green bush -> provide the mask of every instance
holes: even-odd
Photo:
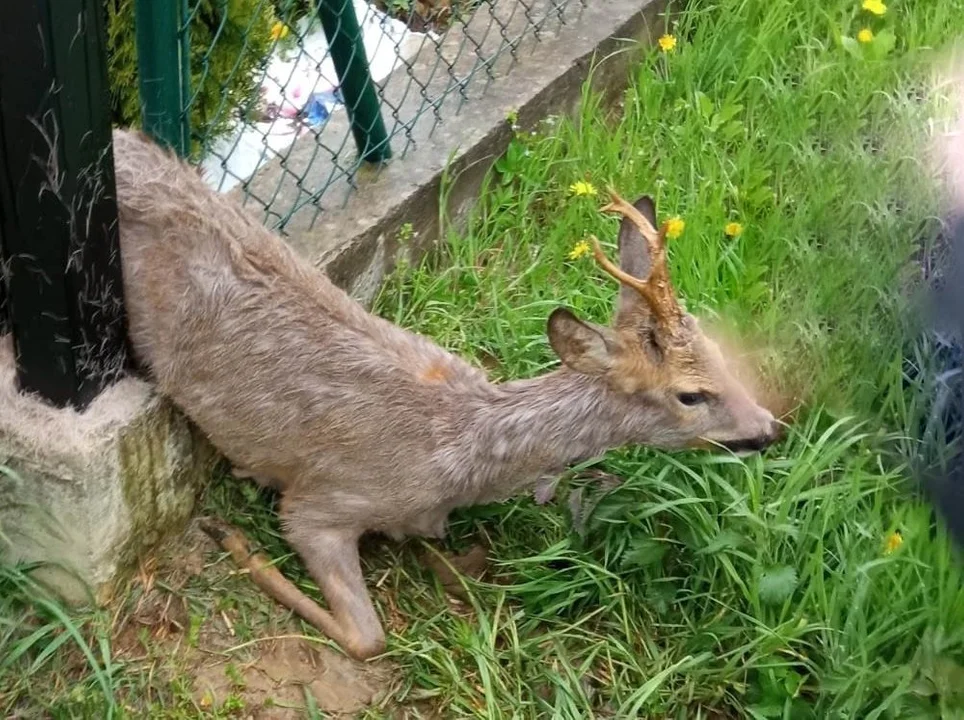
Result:
[[[272,49],[271,28],[276,19],[274,5],[267,0],[199,0],[191,3],[190,50],[191,100],[190,117],[192,136],[206,140],[224,134],[229,128],[232,120],[247,109],[258,96],[261,77],[259,72]],[[110,88],[112,119],[117,125],[137,127],[141,122],[135,30],[134,0],[106,0],[107,25],[108,76]],[[199,152],[201,142],[193,141],[192,154]]]
[[[277,17],[282,19],[292,25],[302,18],[307,16],[312,17],[316,16],[316,0],[272,0]]]

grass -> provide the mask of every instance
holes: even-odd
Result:
[[[7,713],[12,708],[4,706],[8,702],[29,697],[36,691],[31,686],[39,675],[56,680],[58,686],[45,688],[50,697],[60,693],[68,698],[75,711],[88,707],[88,701],[93,700],[93,707],[99,709],[106,697],[109,706],[114,690],[113,666],[107,633],[90,632],[96,615],[70,615],[59,601],[31,576],[32,566],[0,566],[0,707]],[[68,674],[75,674],[79,681],[72,689],[65,681]],[[64,671],[63,676],[51,671],[53,667]]]
[[[613,242],[616,221],[599,213],[600,198],[571,196],[571,183],[612,184],[626,196],[653,193],[662,217],[681,216],[687,227],[670,251],[675,281],[690,310],[734,323],[756,349],[776,394],[801,401],[787,440],[761,458],[659,453],[635,447],[611,452],[602,467],[626,481],[606,494],[572,472],[556,501],[541,507],[526,499],[457,513],[448,548],[484,541],[494,560],[491,582],[469,582],[470,601],[454,606],[419,560],[422,542],[374,542],[364,556],[370,585],[387,626],[398,679],[370,717],[385,717],[389,708],[444,708],[447,717],[964,718],[964,590],[960,562],[927,504],[917,498],[907,465],[921,400],[904,373],[915,253],[934,233],[938,196],[922,154],[928,126],[941,106],[928,85],[930,62],[964,27],[962,2],[893,2],[882,19],[861,11],[857,2],[798,3],[787,0],[721,0],[691,4],[673,30],[679,41],[673,54],[652,53],[639,65],[618,112],[609,112],[588,92],[578,120],[548,122],[532,134],[520,134],[490,175],[484,198],[467,231],[449,233],[440,263],[404,268],[382,291],[376,311],[484,365],[496,379],[532,376],[555,363],[544,337],[545,319],[561,303],[600,323],[610,317],[616,287],[586,259],[569,260],[573,245],[590,233]],[[112,664],[105,618],[76,619],[33,605],[39,626],[11,622],[35,594],[14,583],[1,609],[0,658],[29,643],[31,651],[0,667],[0,693],[72,715],[69,693],[38,692],[34,678],[71,673],[89,697],[137,697],[131,688],[153,688],[152,716],[189,717],[204,710],[142,669]],[[220,479],[206,496],[208,508],[239,524],[278,559],[285,574],[312,588],[299,562],[281,540],[269,498],[246,484]],[[212,597],[244,619],[237,642],[264,632],[265,611],[233,584],[235,603],[202,582],[180,590],[202,624],[216,617]],[[877,34],[870,47],[843,40],[866,25]],[[57,657],[70,645],[84,649],[80,670]],[[733,220],[745,229],[736,239],[722,231]],[[899,530],[903,543],[888,554],[886,540]],[[40,632],[45,623],[84,632]]]

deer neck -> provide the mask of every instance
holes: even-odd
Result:
[[[612,392],[603,381],[562,369],[537,378],[500,384],[493,389],[495,394],[477,414],[472,441],[475,447],[475,457],[484,464],[483,477],[498,486],[523,486],[545,475],[559,473],[574,462],[601,454],[609,448],[624,444],[630,440],[618,403],[613,402]]]

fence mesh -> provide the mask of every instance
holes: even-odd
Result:
[[[183,0],[182,45],[190,58],[190,89],[184,101],[192,132],[192,156],[204,169],[208,182],[222,192],[240,193],[246,204],[262,211],[266,224],[284,233],[311,228],[327,203],[342,201],[352,186],[365,159],[384,159],[387,146],[397,163],[446,123],[453,123],[465,105],[481,95],[490,83],[510,73],[523,52],[532,57],[541,38],[576,20],[586,0],[322,0],[320,9],[314,0]],[[362,135],[370,139],[362,157],[355,146]],[[362,44],[351,44],[353,35],[361,35]]]

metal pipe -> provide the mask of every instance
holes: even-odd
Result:
[[[348,112],[353,136],[361,158],[369,162],[381,162],[391,158],[391,147],[380,109],[380,104],[371,75],[363,42],[363,37],[351,0],[321,0],[318,7],[318,15],[329,44],[332,60],[339,78],[341,93]]]
[[[139,81],[143,128],[155,141],[172,148],[182,157],[186,157],[190,149],[190,124],[184,100],[188,96],[190,79],[187,53],[189,29],[184,22],[183,6],[181,0],[135,0],[135,23]]]

